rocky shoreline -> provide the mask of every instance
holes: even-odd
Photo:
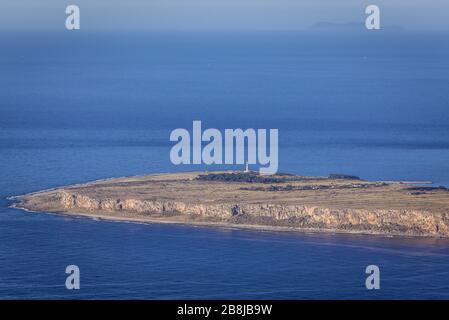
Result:
[[[216,175],[210,180],[204,178],[204,174],[194,173],[183,173],[113,179],[54,189],[17,197],[15,207],[33,211],[39,211],[96,217],[101,219],[122,220],[153,223],[180,223],[248,228],[266,230],[312,231],[416,236],[449,237],[449,192],[443,188],[421,188],[419,192],[411,191],[409,186],[398,183],[369,182],[353,178],[335,178],[287,176],[277,176],[265,181],[248,175],[246,180],[240,176],[223,176],[227,181],[217,179]],[[236,173],[219,173],[226,175],[233,175]]]

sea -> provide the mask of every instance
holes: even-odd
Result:
[[[304,232],[267,232],[195,226],[127,223],[68,217],[41,212],[31,213],[12,208],[10,197],[44,189],[106,178],[169,172],[227,169],[244,170],[242,166],[173,165],[170,161],[170,132],[176,128],[191,128],[193,120],[201,120],[204,128],[274,128],[279,130],[279,171],[304,175],[352,174],[368,180],[431,181],[433,186],[449,186],[449,34],[402,31],[349,32],[313,31],[287,32],[225,32],[65,31],[11,31],[0,31],[0,299],[449,299],[449,239],[308,233]],[[67,265],[78,265],[80,272],[80,290],[68,290],[65,286]],[[368,290],[365,285],[368,265],[377,265],[380,271],[380,289]]]

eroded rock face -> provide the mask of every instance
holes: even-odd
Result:
[[[62,190],[58,192],[61,206],[66,209],[77,209],[81,211],[110,212],[128,212],[145,215],[156,214],[160,215],[169,214],[194,215],[203,218],[210,218],[220,221],[239,223],[237,218],[242,217],[254,224],[265,224],[277,226],[286,226],[304,228],[313,228],[346,231],[373,232],[387,234],[408,234],[412,235],[449,236],[449,212],[434,213],[413,210],[347,209],[331,209],[314,206],[267,204],[212,204],[186,203],[178,201],[157,201],[130,199],[98,199]]]

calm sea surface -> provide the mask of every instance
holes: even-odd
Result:
[[[296,299],[345,298],[428,299],[449,298],[449,240],[340,235],[261,232],[186,226],[120,223],[25,212],[9,208],[7,197],[53,187],[103,178],[174,171],[204,170],[205,166],[177,167],[169,162],[169,132],[178,127],[190,128],[193,120],[203,120],[203,127],[228,128],[278,128],[280,145],[279,164],[281,171],[307,175],[325,175],[333,172],[354,174],[366,179],[389,180],[431,180],[436,185],[449,185],[449,37],[443,34],[377,33],[348,34],[266,33],[229,34],[157,33],[88,33],[2,32],[0,36],[0,298],[109,298],[194,299],[213,298]],[[65,290],[65,266],[77,264],[81,271],[81,291]],[[365,290],[365,266],[377,264],[381,271],[381,290]]]

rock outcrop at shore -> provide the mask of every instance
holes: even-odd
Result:
[[[405,187],[385,184],[361,182],[369,186],[361,188],[326,188],[322,190],[298,188],[289,192],[283,191],[257,191],[245,189],[238,183],[200,181],[182,176],[178,180],[166,174],[166,179],[160,178],[144,180],[113,180],[81,186],[62,188],[20,197],[18,206],[31,210],[90,215],[97,214],[116,216],[148,218],[169,219],[182,216],[181,222],[193,222],[228,223],[237,225],[251,225],[289,228],[293,229],[404,235],[449,237],[449,227],[448,192],[443,190],[432,190],[422,204],[422,198],[408,194]],[[390,198],[392,191],[405,198],[394,204],[394,195]],[[416,202],[412,205],[407,205],[407,197]],[[319,179],[317,186],[327,183]],[[428,201],[428,209],[424,209],[425,201]],[[334,186],[336,181],[326,181]],[[159,194],[155,194],[155,189],[159,187]],[[227,196],[217,195],[221,192]],[[202,189],[208,193],[197,191]],[[343,187],[345,182],[339,182]],[[431,204],[433,200],[437,205]]]
[[[295,205],[265,204],[203,204],[187,203],[176,201],[154,201],[130,199],[97,199],[82,195],[72,194],[66,191],[62,191],[58,194],[62,208],[69,210],[77,210],[95,212],[130,212],[143,215],[150,215],[154,214],[163,215],[180,214],[209,219],[213,221],[232,222],[238,223],[238,221],[259,224],[267,224],[273,226],[284,226],[288,227],[354,231],[363,232],[389,234],[400,234],[442,236],[449,236],[449,213],[433,213],[411,210],[347,209],[332,209],[313,206]]]

